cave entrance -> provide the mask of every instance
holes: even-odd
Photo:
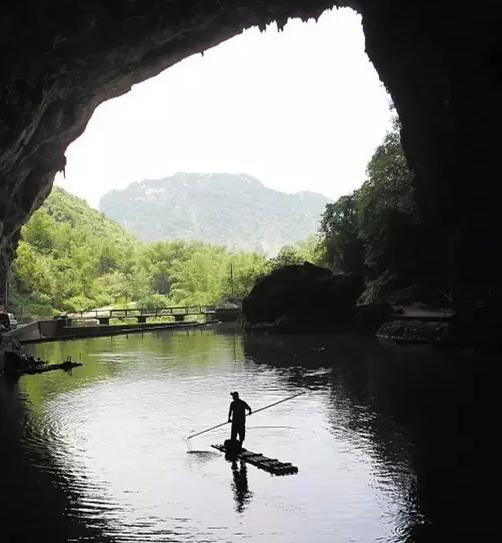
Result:
[[[326,10],[317,21],[291,19],[280,32],[274,22],[263,31],[253,27],[205,52],[185,59],[153,78],[135,85],[131,91],[98,106],[83,135],[68,147],[65,175],[56,175],[57,184],[84,198],[95,207],[99,207],[99,199],[107,190],[124,188],[133,181],[164,178],[177,172],[208,172],[248,173],[277,190],[309,190],[323,192],[333,199],[359,186],[365,177],[365,168],[369,158],[391,123],[390,98],[364,51],[364,38],[360,15],[348,8]]]
[[[364,51],[364,39],[360,16],[350,9],[327,10],[317,21],[290,20],[280,32],[273,23],[263,32],[254,27],[202,54],[194,55],[169,68],[157,76],[134,86],[130,92],[98,106],[83,135],[68,147],[65,173],[56,176],[56,185],[82,197],[147,242],[201,235],[200,241],[222,244],[222,238],[202,238],[209,228],[203,227],[195,234],[186,227],[167,237],[155,221],[151,232],[143,227],[153,213],[139,211],[141,194],[131,208],[140,221],[136,223],[125,215],[123,206],[100,206],[100,199],[109,191],[125,189],[130,183],[169,177],[177,172],[213,174],[249,175],[273,189],[284,192],[313,191],[334,199],[359,187],[364,180],[366,164],[391,124],[392,113],[389,97]],[[273,240],[264,247],[245,245],[232,249],[262,250],[270,256],[281,246],[303,239]],[[74,309],[87,309],[89,296],[83,292],[71,298]],[[84,269],[83,262],[70,258],[77,268]],[[236,226],[218,222],[221,229],[232,229]],[[157,282],[166,291],[166,280],[159,278]],[[154,194],[157,189],[147,186],[146,191]],[[166,213],[167,225],[173,222]],[[272,238],[278,234],[270,228]]]
[[[402,121],[403,148],[417,176],[422,210],[426,214],[439,266],[458,300],[467,302],[481,291],[499,290],[502,267],[498,254],[502,233],[498,219],[498,143],[502,116],[500,102],[500,26],[502,10],[498,2],[490,2],[490,9],[473,11],[446,0],[434,3],[377,1],[337,2],[326,0],[287,2],[226,2],[96,2],[79,6],[61,4],[55,12],[48,12],[44,3],[34,9],[23,0],[14,9],[6,5],[2,12],[3,30],[0,37],[3,45],[0,117],[1,158],[0,163],[0,285],[5,285],[5,276],[18,243],[20,227],[48,195],[56,172],[65,169],[65,150],[83,131],[94,110],[101,102],[128,91],[134,84],[151,77],[184,58],[215,45],[256,24],[263,28],[274,19],[282,27],[289,17],[317,17],[333,5],[350,4],[363,15],[367,52],[392,96]]]

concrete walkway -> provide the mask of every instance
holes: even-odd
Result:
[[[4,336],[9,337],[23,344],[65,340],[80,338],[98,337],[166,329],[192,328],[206,325],[207,323],[194,321],[190,322],[150,323],[132,323],[120,325],[107,325],[85,326],[76,327],[72,326],[61,326],[61,322],[57,320],[41,320],[25,325],[5,333]]]

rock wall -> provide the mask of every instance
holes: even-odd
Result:
[[[65,148],[82,133],[95,107],[103,101],[128,91],[132,84],[151,77],[181,59],[212,46],[255,24],[262,28],[275,19],[281,27],[289,17],[316,17],[334,5],[350,5],[362,13],[368,53],[391,94],[403,124],[403,144],[412,167],[417,171],[423,213],[431,230],[431,243],[437,247],[437,266],[454,292],[461,295],[498,282],[502,269],[497,253],[502,237],[497,215],[499,189],[497,160],[498,130],[502,120],[500,100],[502,44],[499,31],[502,20],[502,5],[496,0],[484,1],[481,6],[466,5],[450,0],[432,2],[388,0],[337,1],[333,0],[81,0],[70,2],[63,0],[4,0],[0,9],[0,286],[3,281],[23,224],[49,193],[55,173],[65,169]]]
[[[407,158],[417,174],[417,188],[422,213],[429,230],[430,243],[436,247],[434,263],[444,276],[445,285],[459,302],[466,301],[478,292],[501,284],[502,261],[497,255],[502,239],[502,230],[498,216],[500,196],[498,145],[502,114],[501,96],[502,86],[502,4],[494,0],[487,1],[477,6],[443,0],[438,2],[398,1],[364,2],[364,25],[367,51],[382,79],[391,93],[402,122],[402,141]]]

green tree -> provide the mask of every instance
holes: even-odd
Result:
[[[419,217],[413,183],[414,177],[407,164],[400,142],[399,126],[396,122],[393,130],[386,135],[383,142],[376,150],[367,167],[367,178],[360,189],[349,195],[341,197],[333,204],[328,204],[322,219],[320,230],[328,262],[336,271],[363,275],[367,284],[367,300],[379,298],[390,290],[428,282],[427,267],[429,249]]]
[[[12,288],[11,307],[15,312],[36,315],[49,314],[53,312],[83,310],[108,306],[130,306],[159,307],[173,305],[215,304],[231,297],[238,301],[248,293],[268,264],[264,256],[242,251],[232,252],[222,247],[195,241],[170,241],[147,244],[139,242],[118,225],[90,207],[82,200],[56,187],[43,205],[23,228],[11,279]],[[298,254],[312,252],[314,245],[309,242],[294,248]],[[230,266],[234,272],[230,281]]]
[[[364,262],[365,256],[363,243],[359,236],[359,225],[357,207],[358,191],[349,195],[340,197],[335,203],[327,204],[321,220],[320,231],[325,247],[325,258],[328,264],[336,273],[353,273],[364,276]]]
[[[397,273],[404,272],[403,266],[407,266],[406,260],[412,255],[415,249],[415,230],[419,223],[418,214],[415,202],[412,173],[409,169],[400,144],[399,132],[395,129],[386,136],[383,144],[378,147],[367,168],[368,178],[359,191],[358,198],[359,236],[365,246],[365,263],[372,275],[377,276],[387,270]]]
[[[241,251],[227,255],[227,273],[223,285],[222,300],[240,304],[242,300],[251,290],[258,279],[265,273],[267,265],[267,261],[265,257],[256,253],[251,253]]]

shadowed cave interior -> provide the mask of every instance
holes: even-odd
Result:
[[[101,0],[69,2],[61,0],[5,0],[0,7],[0,284],[4,281],[19,238],[21,226],[50,192],[55,173],[65,169],[65,148],[83,132],[95,108],[103,101],[127,92],[132,85],[153,76],[187,56],[203,51],[255,24],[261,28],[276,20],[280,28],[291,17],[318,18],[325,9],[350,6],[361,14],[366,41],[366,51],[392,97],[402,125],[402,142],[409,164],[414,171],[422,221],[433,249],[433,266],[438,282],[459,307],[476,307],[476,302],[487,296],[496,301],[500,283],[502,260],[498,255],[502,242],[498,209],[502,190],[499,180],[499,132],[502,121],[501,91],[502,87],[502,3],[490,0],[476,6],[447,0],[433,2],[386,0],[336,1],[332,0]],[[485,455],[496,451],[487,438],[492,430],[491,419],[484,423],[477,420],[478,412],[462,416],[445,403],[445,412],[460,428],[459,436],[475,433],[481,452],[469,450],[470,440],[457,444],[458,463],[466,472],[462,478],[452,469],[448,436],[439,422],[423,428],[416,423],[412,412],[398,404],[397,412],[410,419],[410,426],[425,436],[426,454],[438,447],[445,454],[425,474],[418,491],[433,497],[429,506],[441,521],[439,531],[447,537],[451,522],[467,520],[469,500],[477,502],[470,523],[479,527],[496,518],[494,504],[484,487],[491,483],[491,459]],[[452,363],[467,405],[484,391],[481,413],[494,413],[496,378],[470,382],[454,357]],[[449,489],[448,497],[467,505],[445,516],[440,490]],[[437,389],[452,387],[449,376],[437,384]],[[419,389],[419,401],[431,402],[426,390]],[[399,393],[398,400],[407,404],[407,395]],[[496,367],[490,358],[490,377]],[[388,403],[389,394],[376,399]],[[407,390],[401,381],[395,390]],[[393,370],[390,379],[398,383]],[[472,370],[470,359],[464,365]],[[430,409],[433,422],[437,414]]]

